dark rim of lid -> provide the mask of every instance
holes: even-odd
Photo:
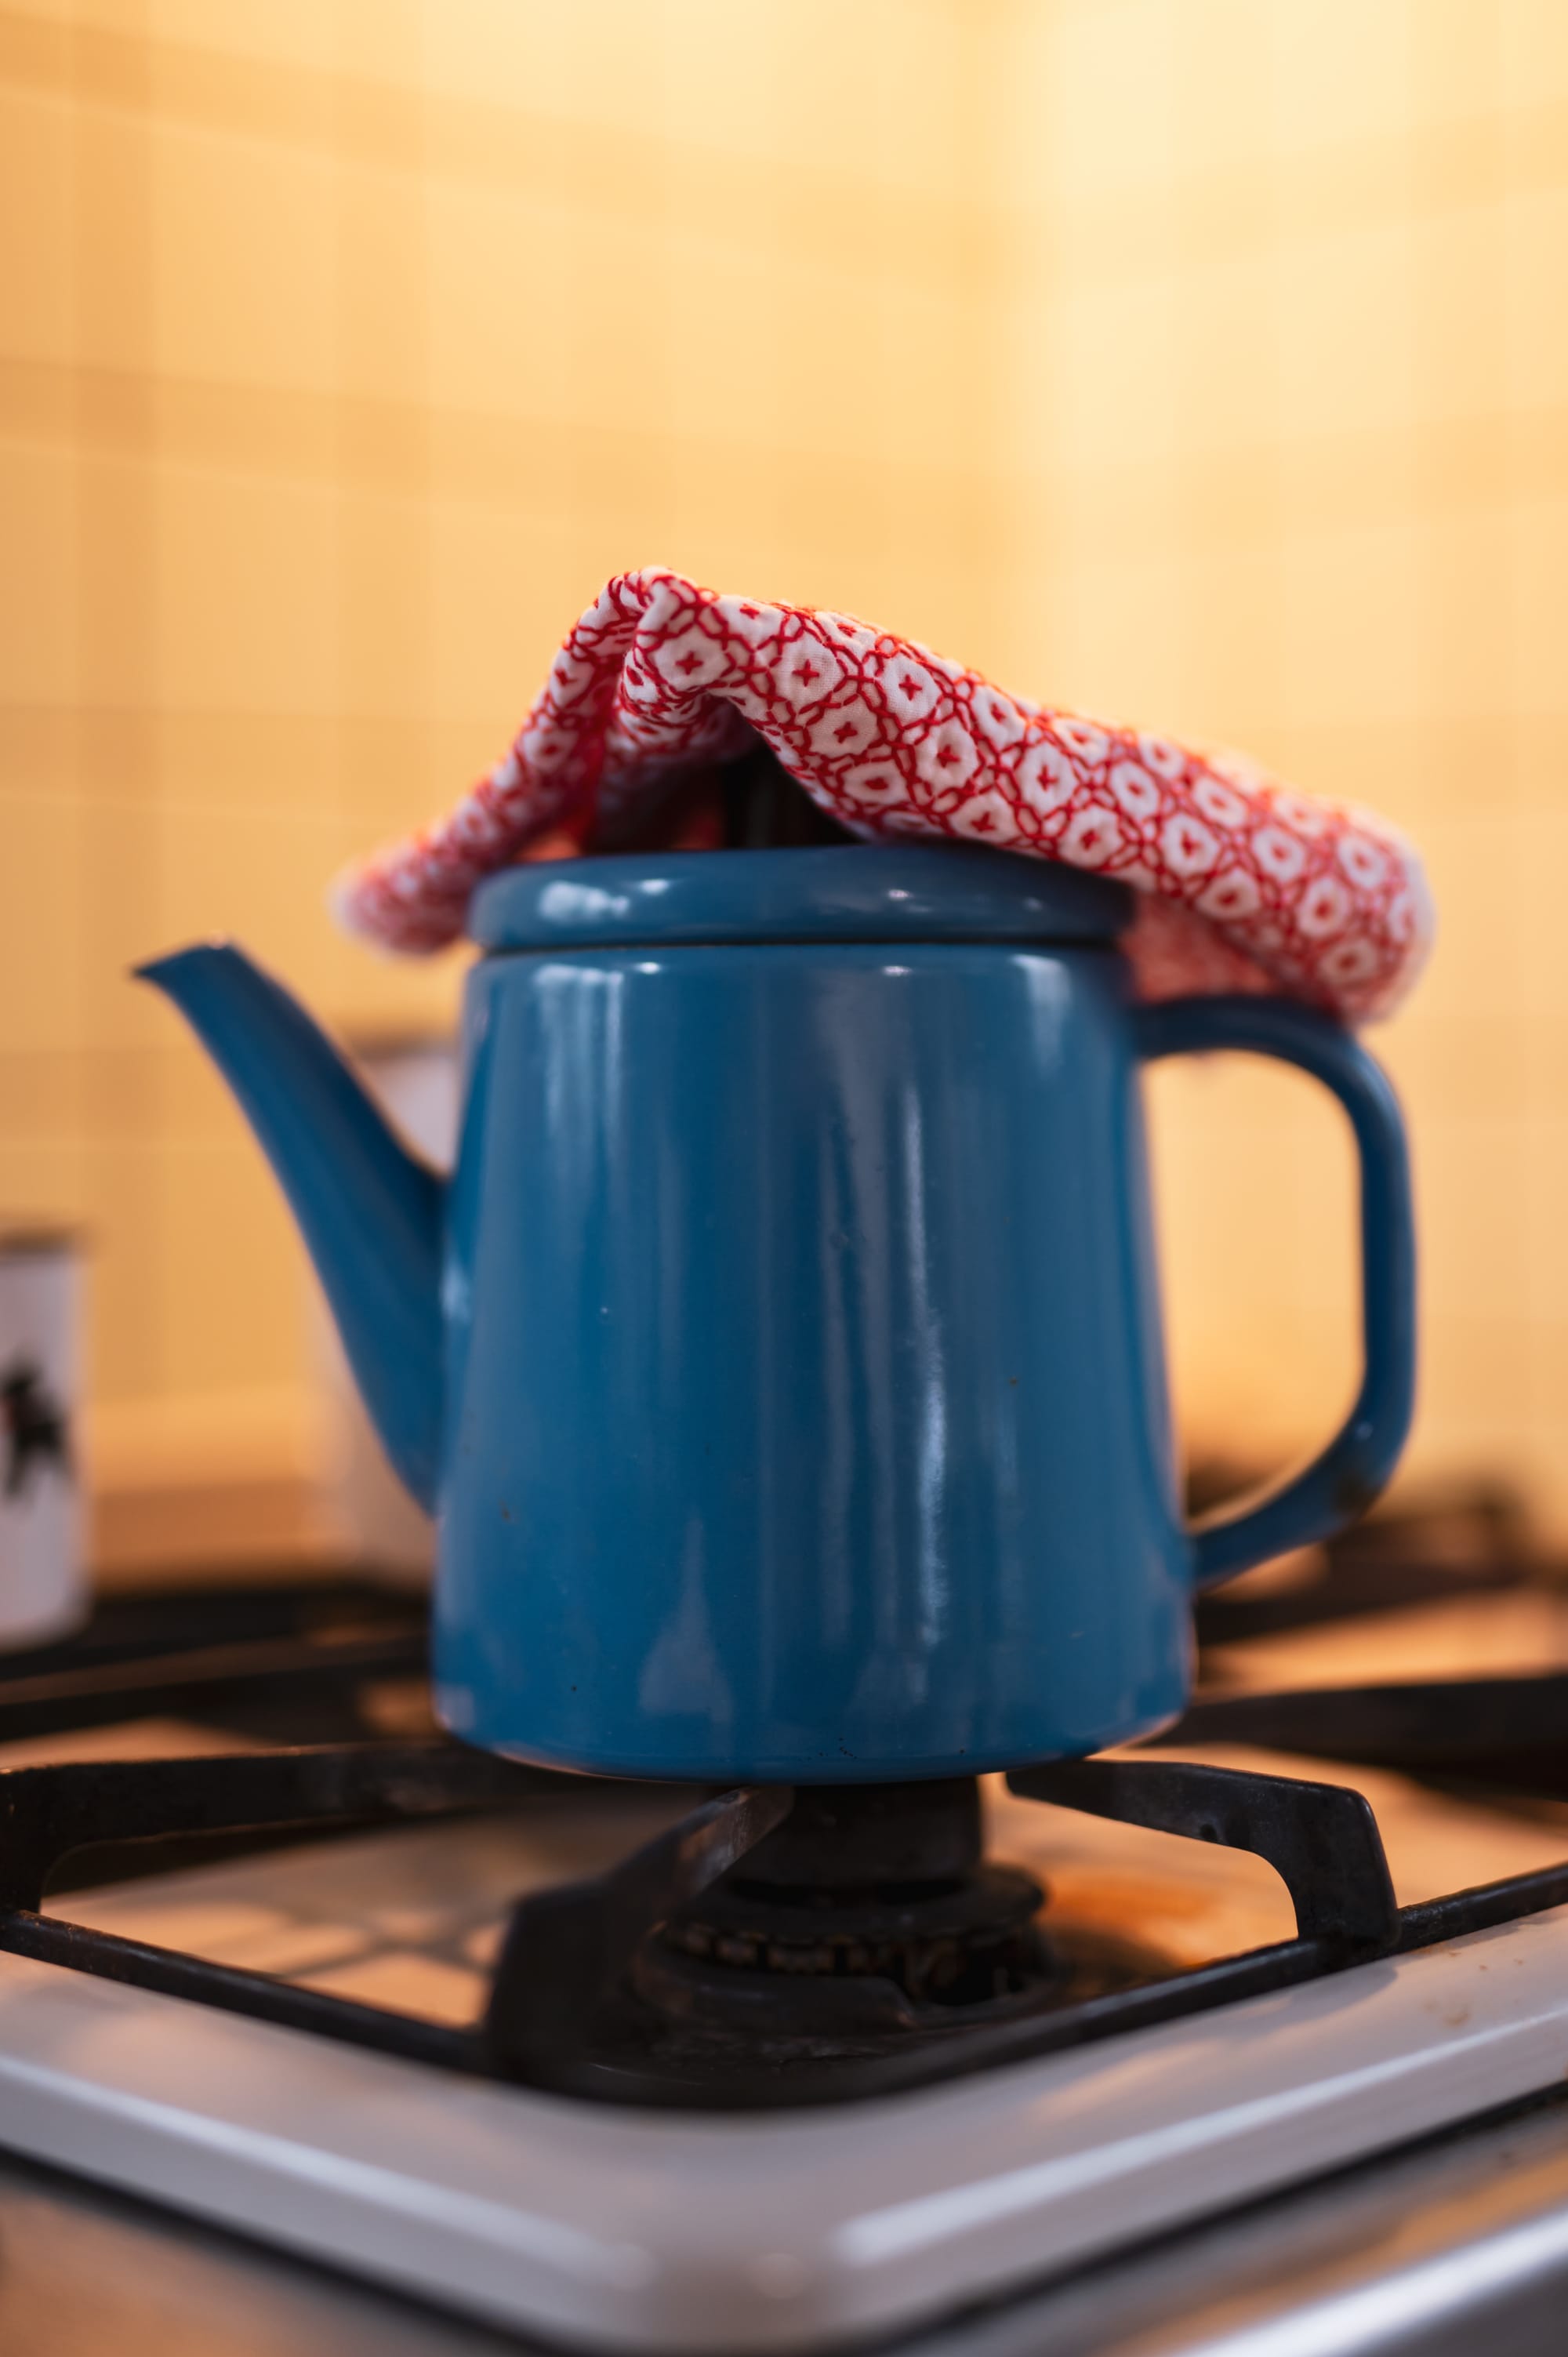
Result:
[[[490,877],[475,892],[467,930],[480,947],[492,952],[752,941],[1003,940],[1041,942],[1109,942],[1132,921],[1133,897],[1128,887],[1050,862],[967,845],[903,843],[603,856],[516,866]]]

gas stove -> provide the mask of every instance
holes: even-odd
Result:
[[[1200,1623],[1207,1682],[1181,1726],[1123,1753],[978,1781],[709,1793],[521,1768],[440,1740],[424,1715],[418,1607],[364,1585],[198,1603],[152,1598],[0,1678],[0,2137],[11,2149],[515,2331],[598,2349],[827,2348],[942,2330],[983,2302],[993,2319],[1116,2256],[1130,2268],[1277,2195],[1554,2091],[1568,2067],[1568,1617],[1551,1589],[1525,1583],[1505,1519],[1471,1507],[1467,1545],[1444,1553],[1454,1521],[1345,1543],[1384,1559],[1378,1609],[1347,1621],[1343,1556],[1242,1593]]]

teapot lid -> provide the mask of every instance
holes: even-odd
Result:
[[[1035,942],[1108,942],[1131,924],[1134,899],[1129,887],[1054,863],[978,846],[885,842],[762,850],[741,849],[595,856],[514,866],[492,876],[475,893],[469,909],[469,936],[490,952],[751,941],[1006,940]]]

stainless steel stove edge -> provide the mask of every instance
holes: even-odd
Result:
[[[1568,2334],[1568,2093],[1556,2093],[1427,2139],[1091,2265],[1048,2287],[975,2309],[886,2349],[886,2357],[1559,2357]]]
[[[13,1957],[0,1959],[0,2140],[16,2149],[219,2221],[492,2320],[585,2347],[648,2351],[803,2350],[916,2329],[978,2298],[1001,2294],[1553,2084],[1568,2072],[1568,1909],[1384,1962],[1201,2018],[894,2101],[784,2118],[637,2116],[448,2076]]]

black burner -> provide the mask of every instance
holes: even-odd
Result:
[[[835,2029],[855,2045],[869,2034],[954,2027],[1032,2000],[1059,1975],[1035,1919],[1046,1895],[1037,1882],[1017,1868],[983,1861],[979,1790],[972,1778],[901,1785],[801,1788],[788,1817],[738,1863],[645,1941],[630,1968],[633,1987],[659,2013],[689,2031],[740,2032],[774,2040],[808,2038],[820,2056]]]

